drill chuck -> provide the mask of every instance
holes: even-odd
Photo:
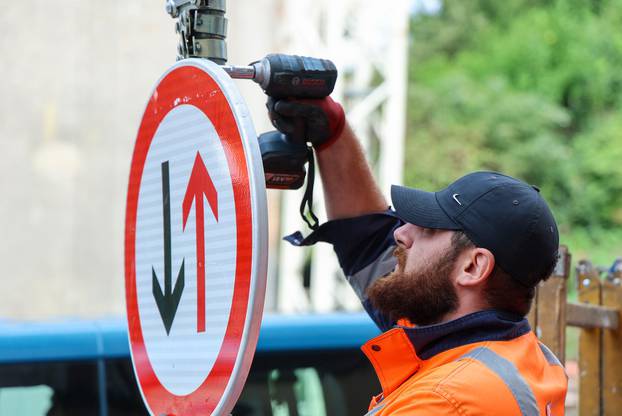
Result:
[[[269,83],[270,65],[262,60],[252,63],[247,66],[223,65],[222,67],[233,79],[251,79],[257,83],[265,90]]]

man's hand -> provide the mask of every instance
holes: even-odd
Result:
[[[283,133],[293,135],[302,135],[305,140],[310,142],[317,151],[327,148],[339,138],[345,126],[345,114],[342,106],[329,97],[321,99],[302,99],[290,100],[286,99],[276,100],[269,97],[266,105],[268,109],[270,119],[275,128]]]

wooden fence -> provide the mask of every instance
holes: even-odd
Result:
[[[579,401],[578,408],[580,416],[604,416],[622,415],[622,333],[620,312],[622,308],[622,269],[611,272],[600,270],[587,261],[579,261],[576,267],[576,284],[578,295],[578,303],[567,302],[566,288],[571,269],[571,255],[565,247],[561,247],[560,260],[552,276],[538,287],[534,304],[528,316],[531,324],[539,338],[564,362],[566,342],[566,326],[580,327],[579,344]]]

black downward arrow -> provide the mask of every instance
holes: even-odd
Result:
[[[152,279],[153,295],[158,308],[165,328],[168,336],[184,289],[184,266],[185,258],[182,262],[175,285],[175,289],[171,292],[172,280],[171,228],[170,207],[169,162],[167,161],[162,163],[162,185],[163,207],[164,260],[164,293],[163,293],[153,266],[152,267]]]

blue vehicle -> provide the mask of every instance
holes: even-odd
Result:
[[[0,322],[0,416],[91,416],[106,416],[147,415],[134,376],[130,359],[126,322],[122,319],[88,321],[81,320],[40,323]],[[366,413],[370,398],[381,390],[371,366],[359,348],[367,340],[380,333],[366,314],[329,314],[325,315],[266,315],[263,320],[257,349],[245,387],[232,415],[286,416],[361,415]]]

